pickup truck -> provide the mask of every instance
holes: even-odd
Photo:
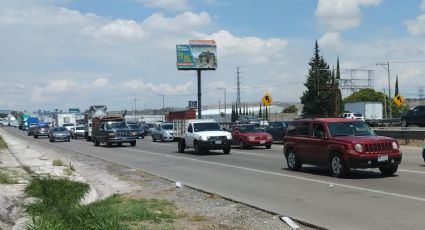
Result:
[[[105,143],[106,146],[111,147],[113,143],[120,146],[124,143],[130,143],[131,146],[135,146],[137,137],[135,131],[129,127],[122,117],[111,116],[107,116],[103,118],[94,118],[92,122],[92,139],[95,146],[99,146],[101,143]]]
[[[224,131],[220,126],[215,120],[203,119],[197,120],[173,120],[174,137],[178,142],[178,151],[182,153],[188,148],[193,148],[196,154],[206,153],[210,150],[216,150],[220,149],[223,150],[224,154],[229,154],[231,149],[232,139],[231,133]]]

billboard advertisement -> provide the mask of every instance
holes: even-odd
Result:
[[[188,44],[176,45],[177,63],[177,70],[215,70],[217,66],[217,49],[216,44],[214,40],[191,40]]]

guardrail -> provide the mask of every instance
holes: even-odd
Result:
[[[424,140],[425,134],[425,130],[424,128],[410,127],[405,127],[407,128],[402,127],[398,127],[398,128],[394,127],[386,128],[380,127],[378,128],[373,128],[373,129],[377,135],[390,137],[398,139],[411,140]]]

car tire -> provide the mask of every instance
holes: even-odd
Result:
[[[336,153],[334,155],[333,153],[330,159],[330,169],[332,176],[339,178],[343,178],[344,177],[348,174],[349,170],[346,164],[340,154]]]
[[[184,153],[186,146],[184,140],[180,140],[179,142],[178,140],[178,152],[180,153]]]
[[[265,149],[270,149],[271,148],[271,144],[269,145],[264,146],[267,148]]]
[[[226,154],[230,154],[231,148],[229,147],[227,147],[223,149],[223,153]]]
[[[49,139],[50,142],[54,142],[54,140],[50,138]]]
[[[152,137],[153,142],[156,142],[156,139],[153,134]]]
[[[33,136],[35,137],[33,138],[38,139],[38,136],[36,135]]]
[[[112,143],[110,142],[109,141],[107,138],[105,143],[107,147],[112,147]]]
[[[121,147],[122,145],[122,143],[117,143],[117,146]]]
[[[245,145],[244,141],[240,140],[239,143],[240,150],[241,149],[245,149],[246,147],[246,143]]]
[[[425,148],[422,153],[423,159],[425,163]]]
[[[392,176],[396,173],[398,169],[398,165],[389,165],[387,166],[383,166],[379,167],[379,169],[383,176]]]
[[[407,119],[402,119],[401,122],[401,126],[404,127],[408,127],[409,123],[408,125]]]
[[[131,141],[130,144],[132,146],[136,146],[136,141]]]
[[[67,142],[70,142],[70,138],[69,139],[68,137]]]
[[[301,169],[302,165],[299,159],[296,154],[294,149],[288,149],[287,152],[287,158],[286,156],[287,161],[287,165],[289,170],[294,171],[299,171]]]

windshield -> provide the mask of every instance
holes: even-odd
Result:
[[[76,127],[76,130],[84,130],[84,127]]]
[[[136,124],[128,124],[130,128],[135,129],[140,129],[140,125]]]
[[[369,127],[365,122],[331,122],[333,123],[328,123],[328,125],[329,131],[331,136],[352,136],[350,135],[359,136],[374,136],[375,134]]]
[[[252,126],[250,125],[248,126],[240,126],[239,130],[240,130],[241,133],[258,133],[263,131],[261,130],[255,126],[253,124]]]
[[[211,122],[207,122],[209,123],[195,123],[194,126],[195,132],[206,131],[221,131],[221,128],[219,124],[217,123]]]
[[[106,129],[127,129],[128,127],[126,123],[124,122],[108,122],[106,125]]]
[[[55,127],[53,131],[58,132],[67,131],[67,129],[63,127],[56,127],[56,129]]]
[[[63,124],[63,127],[72,126],[74,126],[74,124]]]
[[[173,124],[162,124],[162,129],[165,130],[173,130]]]

